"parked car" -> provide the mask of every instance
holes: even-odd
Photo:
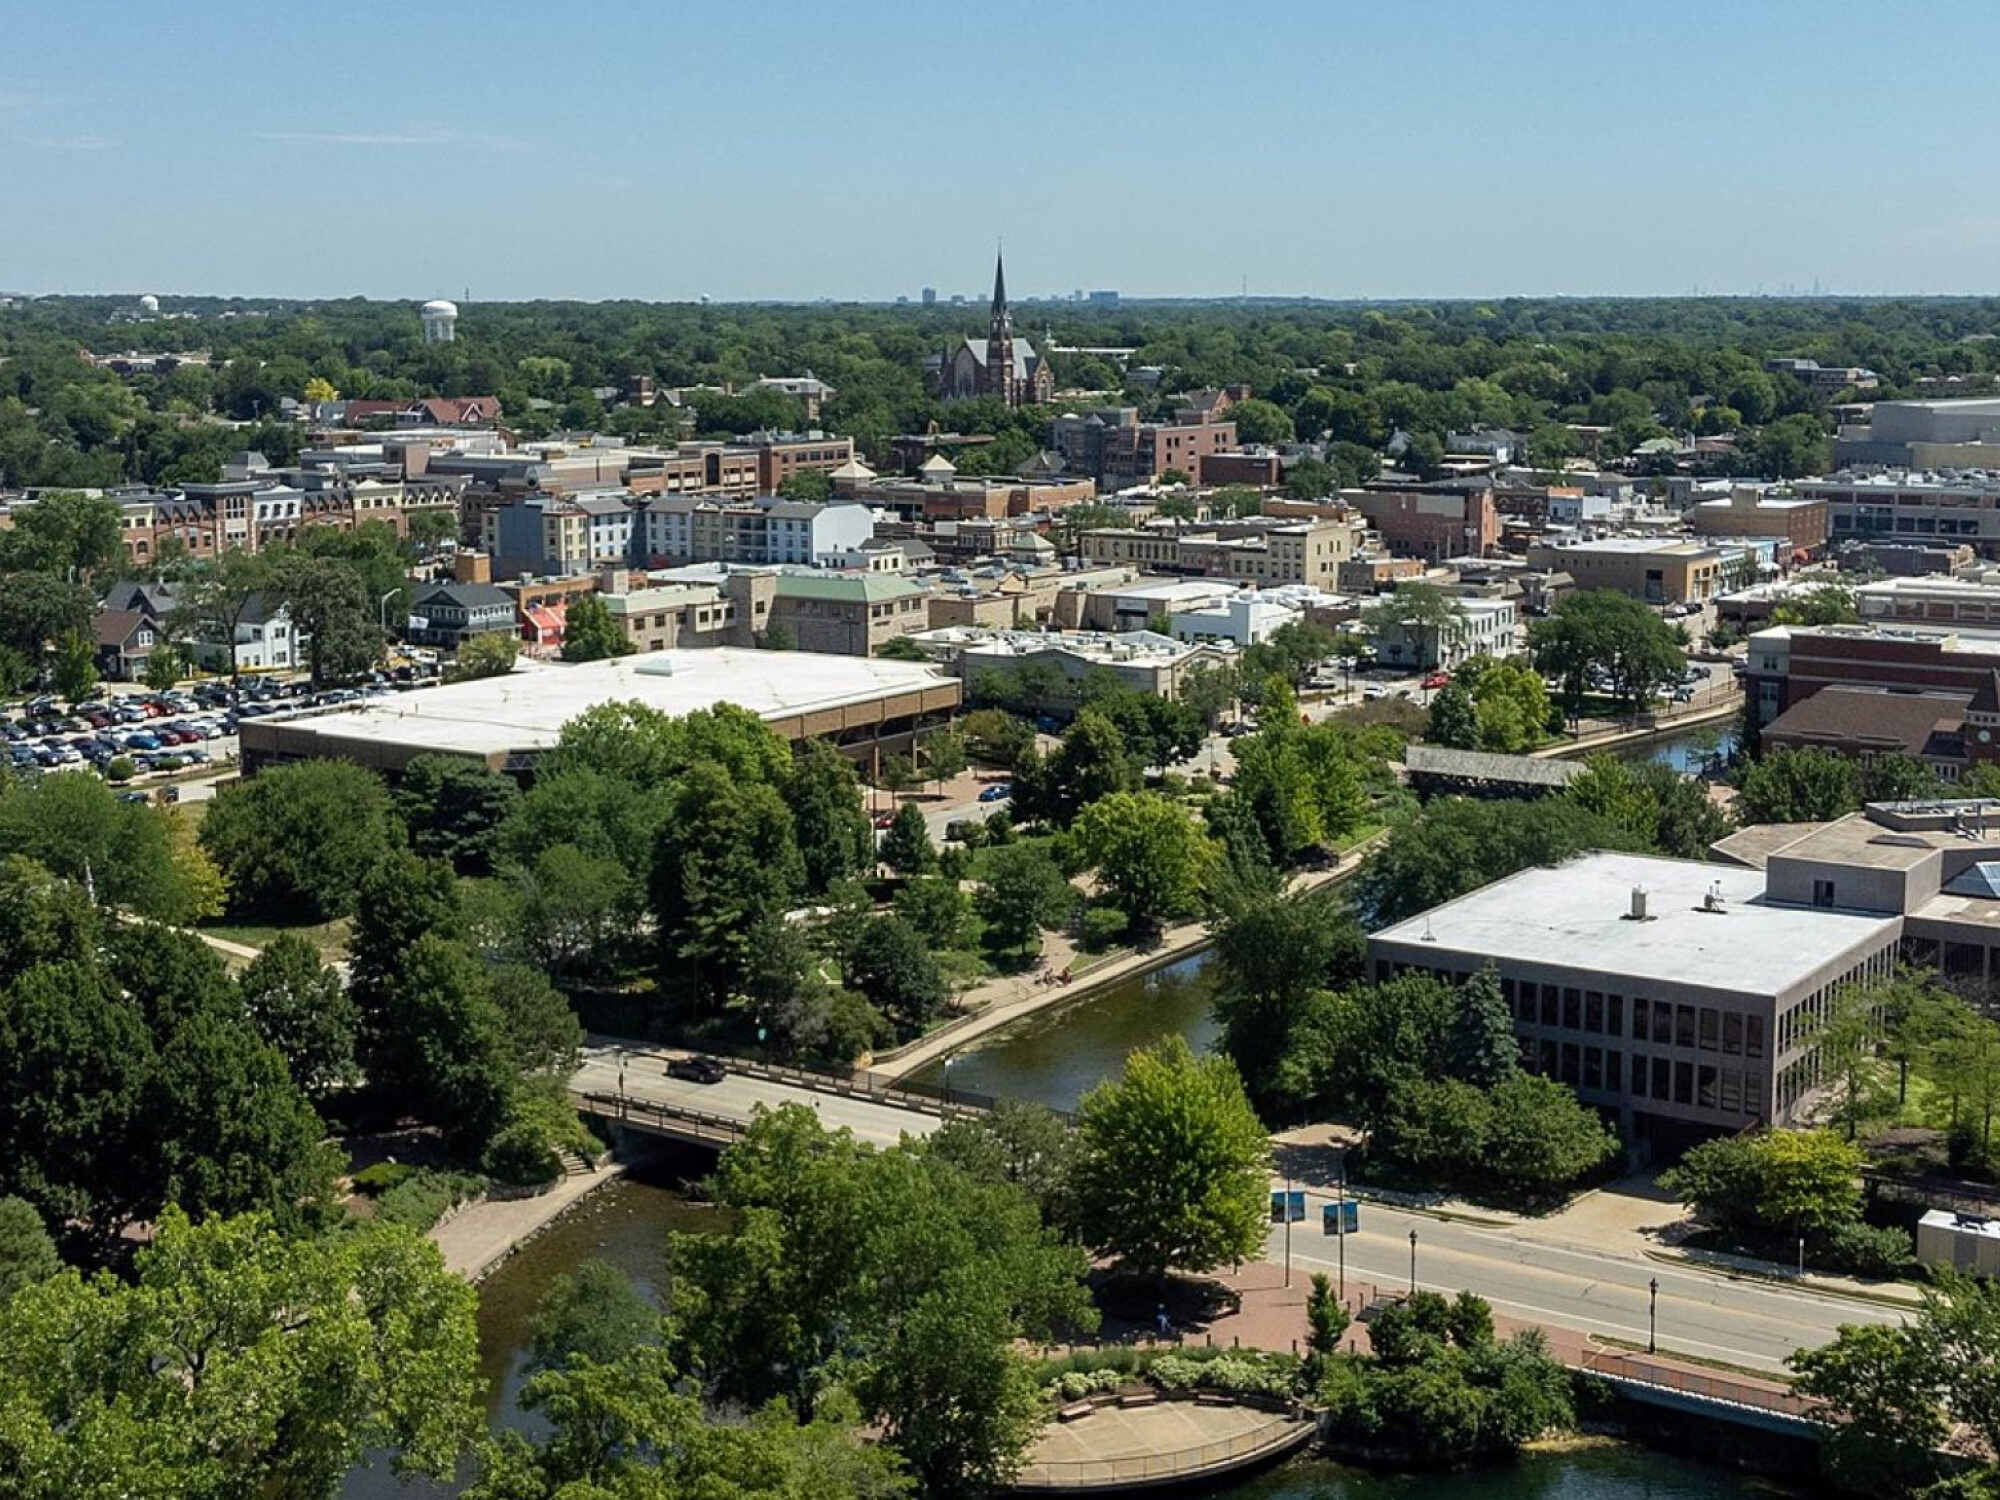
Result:
[[[706,1085],[718,1084],[726,1078],[727,1070],[719,1061],[711,1057],[697,1055],[688,1057],[671,1059],[666,1068],[667,1076]]]
[[[1422,678],[1422,687],[1427,690],[1433,690],[1440,689],[1448,685],[1451,679],[1449,673],[1442,671],[1435,671]]]
[[[1378,700],[1388,697],[1388,689],[1380,684],[1369,684],[1364,688],[1363,695],[1365,700]]]
[[[1012,797],[1012,783],[994,783],[983,788],[978,795],[978,800],[983,803],[1000,801]]]
[[[891,812],[877,812],[872,817],[872,825],[879,830],[886,830],[895,822],[895,814]]]

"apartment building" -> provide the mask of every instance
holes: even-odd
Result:
[[[756,462],[756,485],[761,493],[776,493],[786,480],[803,473],[831,473],[854,459],[852,438],[837,437],[815,429],[803,433],[755,432],[740,438],[736,446],[754,451]]]
[[[1717,596],[1724,587],[1724,558],[1717,548],[1684,540],[1648,537],[1617,537],[1533,544],[1526,557],[1531,568],[1567,572],[1580,590],[1611,589],[1647,603],[1703,602]]]
[[[726,562],[765,566],[819,563],[830,556],[856,551],[874,536],[873,514],[867,506],[843,499],[824,503],[785,500],[770,496],[733,500],[683,496],[660,496],[646,501],[634,535],[634,556],[657,565],[691,562]]]
[[[1274,522],[1263,518],[1182,531],[1166,528],[1102,528],[1084,532],[1080,539],[1081,556],[1094,563],[1128,565],[1154,571],[1233,579],[1262,585],[1296,583],[1336,592],[1342,565],[1354,555],[1354,527],[1345,521]]]
[[[493,569],[503,577],[526,575],[555,576],[592,573],[604,567],[625,565],[633,554],[639,497],[624,491],[585,492],[574,495],[536,491],[510,498],[480,513],[481,547],[493,560]]]
[[[1520,649],[1517,637],[1518,609],[1513,599],[1469,597],[1452,600],[1460,610],[1459,620],[1447,627],[1398,622],[1383,624],[1374,635],[1377,658],[1386,665],[1424,671],[1450,668],[1475,655],[1502,657],[1514,655]]]
[[[1096,485],[1089,479],[1048,479],[1013,476],[960,476],[952,463],[939,453],[923,461],[916,476],[879,477],[858,462],[833,473],[835,495],[890,512],[902,519],[937,522],[1014,517],[1053,512],[1096,497]]]
[[[608,611],[638,652],[687,648],[756,645],[769,619],[778,576],[768,571],[731,569],[716,583],[684,582],[603,589],[600,594]],[[616,574],[608,581],[623,584]]]
[[[888,640],[927,629],[930,586],[893,574],[818,574],[790,571],[777,574],[770,604],[769,626],[782,626],[800,651],[865,656],[874,654]]]
[[[1168,423],[1141,423],[1136,407],[1113,407],[1094,410],[1084,415],[1066,414],[1050,422],[1049,447],[1061,457],[1068,471],[1091,476],[1103,491],[1153,483],[1170,470],[1177,470],[1192,479],[1200,479],[1205,458],[1232,451],[1238,445],[1233,421],[1208,419],[1205,413],[1189,412],[1191,420]]]
[[[1337,499],[1362,514],[1392,553],[1434,563],[1461,557],[1483,557],[1498,544],[1500,533],[1499,513],[1490,487],[1412,491],[1342,490]]]

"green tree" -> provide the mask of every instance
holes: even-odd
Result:
[[[505,904],[507,948],[562,981],[569,982],[610,972],[630,945],[628,904],[635,884],[619,861],[567,844],[556,844],[538,852],[530,865],[509,868],[512,900]]]
[[[1219,865],[1220,851],[1183,805],[1154,793],[1115,792],[1084,807],[1077,828],[1080,849],[1106,889],[1137,927],[1147,927],[1194,909]]]
[[[1830,1131],[1781,1131],[1707,1141],[1689,1150],[1678,1164],[1660,1177],[1660,1185],[1698,1215],[1738,1241],[1757,1247],[1779,1247],[1800,1234],[1819,1244],[1837,1229],[1858,1222],[1861,1213],[1860,1174],[1862,1159],[1857,1148]]]
[[[1743,823],[1780,823],[1831,820],[1861,806],[1854,761],[1837,753],[1810,748],[1796,749],[1783,748],[1770,751],[1744,769],[1736,812]]]
[[[805,470],[789,475],[778,485],[777,494],[788,500],[823,503],[832,496],[832,482],[827,472],[819,470]]]
[[[1489,963],[1459,988],[1460,1007],[1446,1041],[1451,1075],[1481,1087],[1496,1086],[1514,1075],[1518,1067],[1518,1048],[1509,1011],[1496,972]]]
[[[904,802],[899,807],[878,851],[880,859],[899,875],[908,878],[932,873],[937,867],[937,858],[922,811],[914,802]]]
[[[215,866],[188,838],[188,822],[176,811],[120,801],[112,787],[90,776],[43,776],[32,781],[0,780],[0,857],[24,856],[54,875],[76,882],[99,902],[162,921],[187,922],[214,915],[220,910],[220,877]]]
[[[596,593],[584,593],[570,600],[566,609],[561,657],[566,662],[588,662],[631,654],[636,648],[621,626],[614,620],[604,599]]]
[[[869,871],[873,862],[873,834],[862,799],[858,775],[853,762],[822,739],[814,738],[805,742],[782,793],[792,812],[796,841],[805,866],[805,890],[812,895],[823,894],[833,883]]]
[[[184,576],[175,581],[174,606],[168,618],[168,630],[174,637],[214,643],[228,651],[232,678],[238,670],[235,655],[229,644],[235,641],[238,628],[273,586],[275,565],[271,555],[242,548],[227,548],[211,559],[190,565]]]
[[[384,785],[373,773],[345,761],[311,760],[276,766],[222,788],[213,799],[199,829],[200,844],[224,875],[233,911],[308,915],[326,921],[352,912],[363,876],[403,839]]]
[[[240,974],[238,984],[242,1005],[259,1037],[283,1057],[291,1077],[308,1098],[320,1099],[354,1079],[357,1014],[340,973],[324,964],[317,949],[298,935],[281,933]]]
[[[971,913],[971,898],[954,881],[938,877],[925,877],[910,881],[894,898],[895,913],[918,932],[925,942],[935,948],[958,947]]]
[[[563,1369],[576,1359],[601,1366],[612,1365],[632,1351],[661,1341],[659,1315],[627,1274],[604,1260],[593,1258],[553,1278],[536,1306],[532,1322],[531,1370]]]
[[[1590,672],[1599,670],[1611,680],[1617,698],[1637,708],[1649,700],[1660,685],[1677,679],[1685,669],[1685,657],[1663,619],[1638,601],[1610,590],[1587,590],[1566,597],[1551,616],[1534,622],[1529,629],[1529,650],[1536,672],[1562,682],[1565,705],[1572,718],[1579,713]]]
[[[455,756],[427,755],[414,756],[403,768],[392,794],[393,808],[407,831],[412,849],[422,857],[447,859],[460,873],[478,875],[492,872],[497,834],[520,796],[517,783],[482,764]]]
[[[1541,1196],[1567,1187],[1615,1156],[1620,1148],[1616,1135],[1566,1087],[1547,1078],[1516,1071],[1488,1091],[1491,1118],[1484,1153],[1485,1168],[1499,1181],[1524,1195]]]
[[[157,693],[165,693],[174,688],[186,673],[188,665],[183,648],[171,640],[158,639],[148,656],[142,676],[145,685]]]
[[[1292,442],[1295,435],[1292,417],[1282,408],[1270,401],[1254,398],[1235,402],[1228,410],[1228,419],[1235,423],[1239,440],[1247,444],[1280,444]]]
[[[922,743],[925,769],[929,779],[940,783],[951,780],[964,772],[969,763],[966,741],[960,734],[949,730],[938,730],[929,735]]]
[[[50,682],[56,693],[67,701],[74,703],[88,697],[99,681],[92,639],[80,632],[66,632],[57,640],[50,666]]]
[[[25,1287],[52,1278],[61,1268],[61,1261],[53,1241],[32,1204],[20,1197],[0,1197],[0,1307]]]
[[[123,557],[123,515],[114,499],[59,489],[43,495],[33,503],[14,507],[11,527],[0,535],[0,572],[33,571],[71,582],[86,581]]]
[[[289,550],[274,558],[270,594],[285,609],[295,634],[303,640],[314,685],[351,678],[371,669],[380,659],[383,641],[379,619],[362,572],[348,560]]]
[[[1477,708],[1471,696],[1462,686],[1452,683],[1441,689],[1431,703],[1426,738],[1431,743],[1459,749],[1474,749],[1480,746],[1480,727]]]
[[[941,1011],[949,992],[945,980],[921,933],[900,915],[887,915],[867,923],[845,963],[850,981],[876,1006],[910,1032],[919,1030]]]
[[[1130,1055],[1122,1079],[1101,1083],[1082,1100],[1079,1150],[1073,1178],[1083,1240],[1131,1270],[1163,1279],[1171,1268],[1199,1273],[1256,1255],[1265,1237],[1269,1144],[1234,1067],[1225,1057],[1195,1058],[1182,1037],[1171,1036],[1155,1046]]]
[[[189,1500],[229,1500],[242,1495],[325,1496],[369,1451],[391,1451],[399,1470],[445,1479],[480,1424],[473,1289],[443,1266],[436,1249],[411,1232],[377,1225],[323,1238],[289,1238],[255,1215],[198,1224],[169,1209],[152,1244],[137,1253],[134,1281],[64,1272],[0,1303],[0,1468],[21,1500],[57,1500],[85,1493],[171,1495]]]
[[[1021,844],[989,852],[976,902],[988,941],[1003,952],[1039,949],[1041,930],[1063,921],[1075,896],[1074,889],[1041,845]]]
[[[1044,1106],[1003,1098],[985,1115],[953,1115],[925,1140],[925,1151],[945,1159],[977,1181],[1014,1184],[1028,1194],[1040,1209],[1043,1223],[1057,1230],[1067,1229],[1073,1219],[1071,1179],[1079,1140],[1063,1119]]]
[[[782,914],[804,883],[804,865],[794,839],[791,815],[774,787],[735,780],[719,763],[699,762],[685,773],[672,795],[668,814],[658,834],[650,888],[652,909],[658,926],[665,987],[703,1006],[713,1006],[740,986],[747,969],[752,934]]]
[[[1379,641],[1391,640],[1402,644],[1415,665],[1432,666],[1454,655],[1468,628],[1465,606],[1433,584],[1411,582],[1400,585],[1396,590],[1363,610],[1362,618]]]
[[[1093,709],[1080,711],[1045,765],[1045,813],[1057,826],[1067,827],[1086,806],[1116,792],[1136,790],[1140,780],[1139,768],[1133,764],[1121,734],[1111,720]]]
[[[1778,625],[1817,626],[1858,623],[1860,618],[1853,590],[1837,584],[1821,584],[1791,594],[1779,601],[1772,610],[1771,624]]]
[[[1310,1369],[1307,1377],[1315,1384],[1318,1371],[1337,1351],[1351,1321],[1350,1316],[1335,1291],[1333,1280],[1324,1273],[1315,1272],[1311,1277],[1307,1301],[1308,1343]]]
[[[1650,848],[1681,859],[1705,859],[1711,846],[1730,832],[1730,818],[1709,799],[1705,784],[1662,763],[1625,761],[1606,753],[1587,757],[1583,770],[1566,788],[1565,797],[1580,808],[1617,826],[1632,849]]]
[[[505,675],[512,671],[518,656],[520,641],[513,633],[486,632],[465,639],[456,650],[446,676],[451,681],[467,681]]]

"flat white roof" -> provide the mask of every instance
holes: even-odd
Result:
[[[1900,918],[1765,903],[1763,872],[1731,866],[1594,850],[1558,866],[1526,869],[1373,935],[1373,941],[1418,947],[1437,954],[1588,970],[1624,979],[1643,990],[1648,979],[1741,993],[1775,995],[1802,981],[1835,956],[1872,938],[1887,939],[1899,930]],[[1646,887],[1648,919],[1632,920],[1629,916],[1633,887]],[[1709,889],[1719,884],[1724,908],[1720,914],[1701,910]]]
[[[767,719],[863,703],[948,682],[929,664],[834,654],[710,648],[653,652],[583,664],[524,662],[503,676],[427,689],[372,701],[339,713],[287,720],[285,730],[343,740],[368,740],[439,751],[484,754],[553,748],[564,724],[590,708],[607,702],[632,700],[676,717],[728,701]]]

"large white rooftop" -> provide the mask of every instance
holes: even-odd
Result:
[[[1595,850],[1558,866],[1526,869],[1375,934],[1374,941],[1420,946],[1428,953],[1546,965],[1618,976],[1642,989],[1648,979],[1741,993],[1776,996],[1857,945],[1898,932],[1900,918],[1766,903],[1762,871],[1706,863]],[[1647,920],[1631,919],[1632,888],[1646,888]],[[1720,886],[1721,912],[1704,909],[1707,893]]]
[[[929,664],[834,654],[710,648],[654,652],[583,664],[522,662],[509,674],[375,700],[344,712],[287,720],[284,729],[348,741],[373,741],[429,750],[487,755],[554,747],[564,724],[591,707],[613,701],[636,701],[674,717],[729,702],[769,720],[862,703],[947,682]]]

